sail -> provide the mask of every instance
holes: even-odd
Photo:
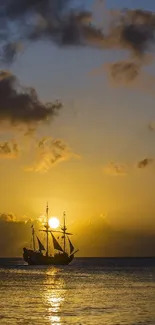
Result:
[[[37,236],[36,235],[38,242],[39,248],[39,252],[40,251],[46,250],[45,249],[43,245]]]
[[[70,254],[72,254],[74,250],[74,247],[69,238],[68,236],[68,238],[70,249]]]
[[[63,252],[63,250],[57,241],[51,231],[51,235],[53,240],[54,249],[58,250]]]

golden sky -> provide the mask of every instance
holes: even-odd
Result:
[[[154,244],[153,237],[155,230],[155,149],[154,74],[153,53],[148,55],[149,48],[148,43],[152,42],[151,33],[139,46],[138,39],[140,35],[136,34],[137,39],[133,38],[132,30],[128,30],[125,23],[120,29],[114,28],[106,35],[106,44],[101,30],[86,24],[94,19],[91,13],[87,13],[86,9],[90,10],[87,0],[84,12],[68,21],[68,25],[64,27],[64,34],[57,39],[56,34],[49,35],[47,14],[46,9],[38,23],[38,34],[27,34],[23,31],[23,44],[12,38],[12,42],[4,45],[1,39],[2,49],[2,69],[0,73],[0,120],[1,124],[0,143],[0,210],[2,215],[15,214],[15,222],[2,218],[3,226],[12,227],[22,227],[22,233],[27,241],[29,228],[16,222],[39,218],[44,212],[48,200],[51,215],[61,217],[65,209],[69,227],[75,234],[75,241],[80,250],[79,255],[128,255],[144,253],[149,255]],[[134,23],[140,18],[150,31],[153,27],[148,23],[146,9],[155,10],[151,1],[147,9],[141,1],[138,8],[142,9]],[[130,8],[130,1],[110,1],[106,9],[109,14],[107,22],[113,19],[108,12],[109,8],[121,10],[126,2],[126,7]],[[19,19],[26,14],[21,6],[19,12],[14,11],[14,16],[9,16],[10,22],[13,18],[18,29]],[[11,254],[19,254],[23,242],[20,241]],[[8,254],[8,247],[3,244],[0,254]],[[76,34],[76,24],[79,24],[82,35]],[[124,20],[129,20],[131,13],[129,9]],[[52,37],[54,42],[48,42],[44,39]],[[141,241],[146,248],[141,249]],[[104,16],[106,8],[102,7]],[[80,36],[86,43],[82,44]],[[117,19],[120,23],[119,11]],[[61,16],[60,9],[56,8]]]

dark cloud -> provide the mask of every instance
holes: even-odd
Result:
[[[74,1],[68,0],[6,0],[3,2],[5,5],[5,9],[6,15],[10,18],[15,19],[23,17],[28,14],[33,13],[39,13],[44,15],[49,13],[53,13],[53,15],[58,16],[63,12],[69,4],[70,3]]]
[[[109,26],[107,34],[103,30],[104,37],[102,38],[101,45],[103,49],[117,49],[128,50],[129,55],[129,59],[126,61],[115,62],[109,65],[109,69],[111,76],[115,81],[119,81],[132,82],[139,76],[141,71],[144,66],[152,62],[152,56],[154,54],[153,47],[155,43],[155,14],[152,12],[141,10],[130,10],[126,9],[121,11],[112,11],[109,15]],[[152,49],[152,55],[150,55]],[[147,56],[149,52],[150,56]],[[149,79],[148,82],[152,82]]]
[[[84,220],[79,223],[77,219],[74,225],[75,230],[79,228],[79,232],[77,238],[77,242],[76,246],[80,248],[79,243],[82,242],[82,246],[79,254],[86,256],[104,256],[108,257],[131,256],[154,256],[155,242],[154,232],[149,229],[143,230],[140,225],[134,229],[126,229],[122,230],[117,229],[107,220],[95,215],[88,223]],[[125,213],[124,214],[124,219],[127,215],[127,220],[131,216]],[[85,229],[87,229],[87,233],[86,235]],[[75,233],[74,228],[72,233]],[[117,221],[117,216],[115,216],[115,217]]]
[[[0,142],[0,158],[7,158],[11,159],[16,158],[18,157],[20,152],[19,145],[16,143],[12,141],[13,142],[4,141],[6,142]]]
[[[8,43],[3,46],[2,53],[1,52],[2,61],[5,63],[9,63],[15,60],[19,52],[20,53],[22,51],[23,47],[22,48],[22,43],[16,42],[12,42],[14,43]]]
[[[70,45],[85,45],[88,37],[89,40],[95,32],[97,38],[96,27],[90,26],[92,19],[92,13],[85,10],[81,10],[73,9],[74,5],[74,0],[32,0],[34,1],[26,0],[6,0],[1,6],[0,15],[3,19],[3,23],[0,30],[7,30],[7,43],[3,49],[4,54],[7,53],[8,58],[14,58],[16,54],[16,43],[20,40],[30,40],[32,41],[40,39],[48,39],[57,44],[65,46]],[[9,28],[12,23],[15,29],[13,30]],[[8,40],[12,44],[9,45]],[[16,30],[16,33],[13,31]]]
[[[10,73],[5,71],[1,71],[0,74],[0,122],[8,122],[13,125],[23,124],[30,125],[36,125],[40,123],[45,122],[49,120],[54,117],[58,113],[62,106],[62,104],[58,102],[52,103],[42,103],[39,99],[36,92],[34,88],[28,88],[20,86],[16,77]]]
[[[21,42],[29,41],[33,42],[37,40],[49,40],[59,46],[87,46],[85,45],[101,47],[105,41],[103,32],[93,24],[93,16],[92,12],[75,8],[75,4],[73,0],[32,0],[34,1],[26,0],[7,0],[1,5],[0,16],[3,20],[0,27],[2,35],[0,35],[1,45],[1,55],[4,61],[8,62],[14,60],[21,49]],[[3,35],[5,30],[5,36]]]
[[[73,44],[71,45],[79,44],[83,41],[91,40],[101,44],[108,48],[115,46],[131,49],[136,55],[142,55],[154,41],[155,21],[155,16],[152,12],[141,10],[128,10],[118,11],[115,15],[108,16],[111,23],[108,33],[104,33],[104,31],[98,30],[96,26],[93,25],[93,17],[92,13],[85,10],[78,10],[74,8],[74,0],[68,0],[6,0],[3,4],[1,11],[1,16],[6,17],[7,21],[19,24],[24,20],[26,24],[24,28],[22,27],[22,36],[29,38],[48,38],[59,44]]]
[[[121,40],[127,47],[131,48],[136,55],[142,55],[146,52],[145,51],[149,49],[150,45],[154,43],[155,38],[155,16],[152,12],[140,10],[127,10],[122,17],[122,23]]]
[[[6,63],[15,59],[17,54],[21,51],[21,43],[28,41],[33,42],[37,40],[47,40],[52,42],[59,46],[86,46],[95,47],[103,49],[121,49],[128,50],[131,56],[132,62],[129,58],[128,62],[118,62],[111,64],[111,75],[114,79],[122,77],[126,80],[131,82],[138,76],[143,65],[146,63],[144,59],[146,54],[150,51],[155,40],[155,13],[143,10],[121,10],[108,12],[108,28],[104,28],[100,29],[96,26],[92,12],[87,10],[75,7],[74,0],[3,0],[0,5],[0,16],[1,20],[0,27],[1,55]],[[139,61],[137,64],[137,58]]]
[[[71,231],[76,234],[76,229],[79,229],[78,234],[74,236],[74,242],[76,247],[80,247],[80,252],[81,256],[105,256],[109,257],[129,256],[154,256],[155,246],[155,234],[151,227],[151,229],[144,230],[139,227],[134,230],[117,230],[104,218],[94,215],[96,216],[90,219],[88,223],[85,218],[79,223],[78,217],[73,224]],[[20,222],[14,215],[3,213],[0,216],[0,257],[14,257],[18,256],[22,257],[23,249],[24,246],[32,247],[31,232],[31,226],[33,223],[37,233],[41,236],[39,230],[42,226],[38,220],[27,220],[27,223],[22,217]],[[84,230],[87,229],[87,232]]]
[[[110,23],[108,32],[106,36],[106,43],[107,47],[111,48],[115,48],[128,49],[133,55],[137,57],[142,58],[145,54],[150,48],[150,46],[154,44],[155,26],[155,15],[153,12],[142,10],[130,10],[126,9],[121,11],[112,11],[109,17]]]
[[[111,76],[115,81],[119,82],[121,81],[129,83],[133,82],[140,74],[143,67],[147,64],[151,63],[152,59],[152,55],[148,56],[155,43],[155,14],[151,12],[142,10],[129,10],[127,9],[122,11],[112,12],[110,16],[110,21],[108,33],[105,36],[104,48],[115,49],[119,49],[128,50],[130,56],[128,60],[126,61],[115,62],[109,65],[109,69]],[[151,82],[151,80],[147,79],[146,83]]]
[[[137,167],[141,169],[144,168],[145,168],[154,162],[154,159],[148,158],[146,158],[138,162]]]
[[[27,38],[32,41],[40,39],[50,40],[59,46],[87,46],[85,45],[93,46],[93,45],[97,46],[101,46],[101,42],[104,40],[104,36],[101,30],[97,29],[94,25],[91,24],[92,16],[91,12],[77,12],[71,11],[59,19],[53,22],[51,17],[40,17],[34,28],[30,28]]]
[[[68,145],[64,143],[65,142],[59,139],[53,139],[49,137],[44,137],[36,143],[36,155],[35,162],[30,166],[25,168],[26,171],[45,172],[46,172],[54,165],[55,165],[60,162],[65,161],[71,158],[72,157],[79,157],[72,152]]]
[[[27,219],[27,223],[24,219],[24,221],[20,221],[12,214],[1,213],[0,216],[0,256],[2,257],[9,256],[21,256],[22,258],[22,248],[26,245],[30,245],[31,243],[31,229],[32,221],[28,220],[28,217]],[[38,225],[38,222],[34,221],[35,226],[37,229]]]

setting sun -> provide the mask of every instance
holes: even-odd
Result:
[[[54,229],[59,227],[60,223],[59,219],[56,217],[51,217],[49,220],[49,225],[51,228],[55,228]]]

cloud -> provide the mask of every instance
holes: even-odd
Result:
[[[12,42],[10,43],[6,43],[3,47],[1,54],[1,58],[4,63],[9,63],[15,60],[18,54],[22,52],[23,48],[23,47],[22,43],[18,42]]]
[[[19,156],[20,150],[18,144],[12,141],[13,142],[9,142],[5,141],[6,142],[0,142],[0,158],[5,158],[10,159],[17,158]]]
[[[123,176],[127,174],[127,166],[113,162],[110,162],[107,167],[106,166],[104,170],[107,174],[111,175],[116,176]]]
[[[126,166],[128,165],[112,162],[110,162],[104,169],[105,173],[114,176],[123,176],[127,175],[128,171],[129,171],[129,167],[130,167],[130,171],[134,170],[134,162],[132,166]],[[143,169],[149,166],[154,163],[155,160],[151,158],[145,158],[141,160],[136,164],[136,168],[141,169]]]
[[[110,16],[109,30],[105,38],[106,40],[106,45],[104,45],[105,48],[128,50],[130,55],[128,61],[119,61],[108,65],[108,69],[112,78],[117,82],[131,83],[139,77],[143,78],[138,83],[142,82],[146,89],[147,83],[153,83],[154,85],[154,80],[147,77],[146,84],[144,81],[146,78],[146,76],[140,76],[140,74],[142,71],[142,67],[152,62],[153,55],[148,55],[148,52],[151,53],[151,48],[152,50],[155,43],[155,14],[151,12],[142,10],[130,10],[126,9],[121,11],[111,11]]]
[[[148,125],[149,132],[150,131],[155,131],[155,122],[150,122]]]
[[[16,222],[16,216],[13,214],[9,214],[1,213],[0,216],[0,222]]]
[[[65,142],[59,139],[53,139],[49,137],[44,137],[36,143],[36,161],[32,165],[25,168],[26,171],[45,172],[49,171],[50,168],[60,162],[65,161],[71,158],[72,157],[80,157],[78,156],[72,152],[68,145],[64,143]]]
[[[57,139],[53,139],[50,137],[45,137],[39,140],[38,140],[33,133],[33,137],[30,131],[28,129],[28,134],[24,135],[29,137],[28,140],[28,147],[25,147],[25,142],[20,141],[20,145],[16,142],[12,140],[8,141],[0,142],[0,159],[15,159],[21,157],[21,152],[24,157],[28,150],[29,156],[35,161],[23,169],[26,171],[33,172],[37,172],[44,173],[49,171],[52,167],[61,162],[66,161],[72,158],[80,159],[80,156],[74,153],[71,149],[63,140]]]
[[[2,257],[9,256],[21,256],[22,258],[22,250],[24,246],[32,244],[30,243],[31,229],[32,221],[31,221],[27,218],[27,222],[25,222],[26,219],[25,219],[20,221],[14,214],[6,213],[0,213],[0,256]],[[38,229],[38,223],[35,219],[33,222],[35,226],[36,229]]]
[[[146,227],[140,222],[136,224],[132,224],[132,228],[127,225],[122,229],[119,228],[119,221],[116,227],[113,223],[109,212],[109,221],[106,217],[105,219],[100,217],[96,214],[90,218],[86,220],[87,216],[84,217],[79,224],[79,220],[75,220],[73,227],[73,233],[76,233],[76,229],[78,229],[77,242],[76,246],[79,247],[79,243],[82,242],[82,247],[79,253],[85,256],[104,256],[108,257],[121,256],[154,256],[155,243],[154,230],[152,227],[152,222],[148,227],[149,221]],[[122,218],[127,220],[131,220],[134,212],[133,210],[130,214],[123,211]],[[114,214],[115,220],[119,220],[120,216],[120,211]],[[143,220],[148,220],[148,210],[146,214],[143,219],[143,213],[139,215],[141,215]],[[87,229],[87,232],[84,230]]]
[[[85,45],[89,31],[91,31],[91,35],[96,28],[89,27],[88,21],[92,20],[91,19],[91,13],[87,12],[80,12],[80,13],[71,11],[69,14],[60,17],[60,19],[54,18],[55,21],[52,21],[52,13],[49,18],[49,14],[41,16],[38,22],[33,29],[29,32],[28,39],[32,41],[39,39],[50,39],[59,46],[71,46]]]
[[[119,82],[128,83],[132,83],[139,75],[141,66],[135,62],[129,61],[119,61],[108,65],[108,69],[110,73],[110,75],[114,81]]]
[[[122,82],[132,83],[139,76],[141,71],[144,66],[151,63],[154,55],[153,47],[155,43],[155,13],[143,10],[127,10],[113,11],[109,12],[109,26],[107,32],[102,31],[103,36],[100,44],[102,49],[117,49],[124,50],[124,55],[128,50],[129,56],[128,61],[124,61],[113,62],[107,66],[110,73],[112,78],[117,82],[124,81]],[[147,82],[154,84],[154,80],[147,79]],[[152,49],[152,55],[150,54]]]
[[[1,11],[1,15],[3,15],[4,22],[6,25],[6,20],[13,23],[21,26],[21,32],[22,36],[35,40],[36,39],[47,38],[58,44],[65,45],[74,45],[85,44],[90,41],[90,45],[95,43],[106,48],[116,47],[127,48],[132,51],[135,55],[143,55],[148,48],[150,44],[154,43],[155,20],[155,16],[152,12],[141,10],[132,10],[112,11],[109,15],[109,21],[110,21],[108,33],[105,33],[104,30],[99,30],[93,23],[93,16],[92,12],[84,10],[78,10],[74,8],[74,0],[68,0],[61,1],[55,0],[32,0],[6,0]],[[24,20],[25,24],[21,24]]]
[[[62,106],[61,102],[49,103],[42,103],[39,99],[35,89],[31,88],[22,87],[15,76],[9,72],[5,71],[0,71],[0,95],[1,93],[0,100],[0,123],[7,122],[12,125],[17,125],[24,124],[28,126],[36,126],[37,124],[44,123],[50,120],[57,115]]]
[[[78,229],[78,235],[73,237],[76,247],[80,247],[80,254],[83,256],[105,256],[109,257],[120,256],[154,256],[155,246],[155,235],[151,226],[143,231],[141,223],[135,230],[118,230],[113,227],[111,223],[107,222],[107,219],[102,218],[95,214],[95,217],[91,218],[91,222],[87,222],[84,217],[79,224],[79,219],[77,218],[72,226],[73,233],[77,233],[76,229]],[[34,224],[35,229],[40,238],[41,234],[39,231],[42,225],[36,220],[27,220],[27,222],[21,218],[21,220],[17,219],[17,217],[12,214],[0,213],[0,257],[15,257],[19,256],[22,257],[23,247],[31,247],[31,225]],[[123,215],[130,219],[130,215],[123,213]],[[117,215],[115,217],[117,220]],[[87,229],[87,232],[84,230]],[[81,241],[82,245],[80,246]],[[148,211],[147,216],[148,218]]]
[[[154,162],[154,159],[150,158],[146,158],[138,162],[137,167],[141,169],[144,168],[145,168],[150,165]]]
[[[142,91],[146,91],[152,95],[154,95],[155,77],[146,72],[143,68],[143,66],[146,62],[145,60],[145,63],[141,61],[136,59],[134,61],[133,58],[130,60],[124,61],[120,61],[108,64],[104,64],[102,70],[104,69],[108,76],[109,77],[110,75],[110,83],[114,86],[126,86]]]
[[[121,11],[115,11],[111,12],[110,18],[112,23],[110,25],[108,38],[109,42],[109,45],[122,48],[123,49],[127,49],[135,56],[141,58],[146,52],[150,47],[150,45],[153,45],[155,40],[154,36],[155,30],[155,15],[153,12],[142,10],[134,9],[136,10],[130,10],[126,9]]]
[[[55,0],[32,0],[34,1],[26,0],[6,0],[1,7],[0,14],[0,18],[3,18],[1,25],[1,31],[2,51],[4,55],[7,46],[8,59],[13,59],[18,51],[18,46],[15,45],[22,41],[34,41],[43,39],[51,41],[59,46],[82,45],[86,45],[92,40],[100,39],[100,42],[103,37],[101,32],[94,26],[90,24],[92,20],[92,13],[86,10],[78,10],[74,6],[74,0],[68,0],[61,1]],[[11,23],[14,27],[14,29],[10,29]],[[5,37],[3,36],[5,31]],[[4,41],[6,38],[6,44]]]
[[[128,50],[130,57],[128,62],[114,62],[111,66],[111,75],[120,79],[121,75],[128,82],[132,82],[139,74],[142,66],[146,64],[145,59],[147,53],[150,52],[155,42],[155,15],[152,11],[138,10],[117,10],[106,11],[106,16],[108,16],[108,26],[104,26],[102,28],[98,28],[94,19],[93,12],[76,7],[73,0],[66,0],[62,1],[54,0],[5,0],[0,8],[0,16],[1,20],[0,27],[1,56],[5,62],[13,61],[21,50],[21,44],[25,42],[34,42],[38,40],[48,40],[60,47],[73,46],[86,46],[99,48],[103,50],[110,49],[117,49]],[[107,18],[105,24],[107,25]]]

